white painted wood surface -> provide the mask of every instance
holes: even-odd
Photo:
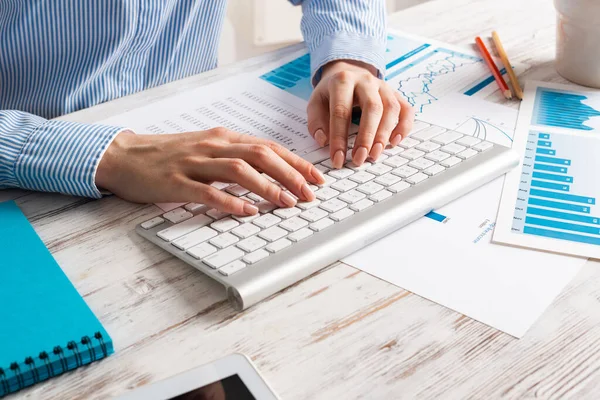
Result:
[[[408,398],[481,399],[504,398],[600,398],[600,269],[596,262],[589,263],[521,341],[345,265],[337,263],[241,314],[229,307],[221,287],[201,274],[134,234],[135,225],[158,214],[156,206],[131,204],[112,196],[99,201],[11,190],[0,192],[0,201],[14,198],[84,298],[111,334],[117,353],[107,359],[23,391],[11,398],[106,398],[167,377],[236,351],[249,355],[282,399],[391,399]],[[553,67],[554,47],[554,14],[551,0],[437,0],[393,15],[390,26],[457,44],[470,44],[475,35],[489,35],[492,29],[498,29],[512,58],[535,66],[524,77],[560,81]],[[70,115],[66,119],[93,122],[188,88],[219,75],[223,70],[197,76]],[[237,68],[249,69],[258,60],[252,60]]]

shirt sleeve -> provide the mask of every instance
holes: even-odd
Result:
[[[15,188],[49,192],[57,192],[72,195],[99,198],[101,194],[95,183],[95,177],[98,165],[105,151],[118,133],[122,132],[124,128],[100,125],[92,125],[65,121],[49,120],[20,111],[0,110],[0,189]]]
[[[321,69],[324,65],[334,60],[347,59],[365,62],[377,68],[380,77],[383,78],[385,71],[385,58],[387,30],[386,21],[386,9],[385,0],[289,0],[296,5],[302,5],[303,15],[301,26],[303,35],[311,55],[311,63],[312,81],[315,85],[320,79]]]

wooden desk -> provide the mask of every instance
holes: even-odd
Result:
[[[282,399],[498,398],[559,397],[600,398],[600,267],[591,261],[521,341],[340,263],[335,264],[243,313],[235,313],[226,301],[222,288],[203,275],[134,234],[135,225],[159,213],[154,205],[133,205],[112,196],[98,201],[12,190],[0,192],[0,200],[15,199],[85,299],[113,337],[117,353],[106,360],[20,392],[12,398],[105,398],[167,377],[237,351],[250,356]],[[554,13],[551,0],[438,0],[392,15],[391,26],[456,44],[470,44],[476,35],[489,35],[492,29],[498,29],[512,58],[535,66],[525,77],[561,82],[552,65],[554,54]],[[69,120],[96,121],[198,84],[219,74],[218,70],[158,88],[68,116]],[[250,68],[258,60],[250,60],[242,68]]]

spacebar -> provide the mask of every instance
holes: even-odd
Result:
[[[329,146],[325,146],[311,153],[302,156],[305,160],[313,164],[315,164],[323,161],[329,158],[330,156],[330,150]]]

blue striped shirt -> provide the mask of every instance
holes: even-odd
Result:
[[[100,198],[100,193],[94,182],[97,167],[106,149],[122,128],[51,120],[47,120],[123,96],[208,70],[216,67],[219,37],[225,14],[227,0],[0,0],[0,188],[20,188]],[[383,0],[289,0],[303,9],[302,29],[311,57],[311,67],[316,81],[321,67],[331,61],[339,59],[359,60],[373,65],[381,72],[385,71],[385,6]]]

